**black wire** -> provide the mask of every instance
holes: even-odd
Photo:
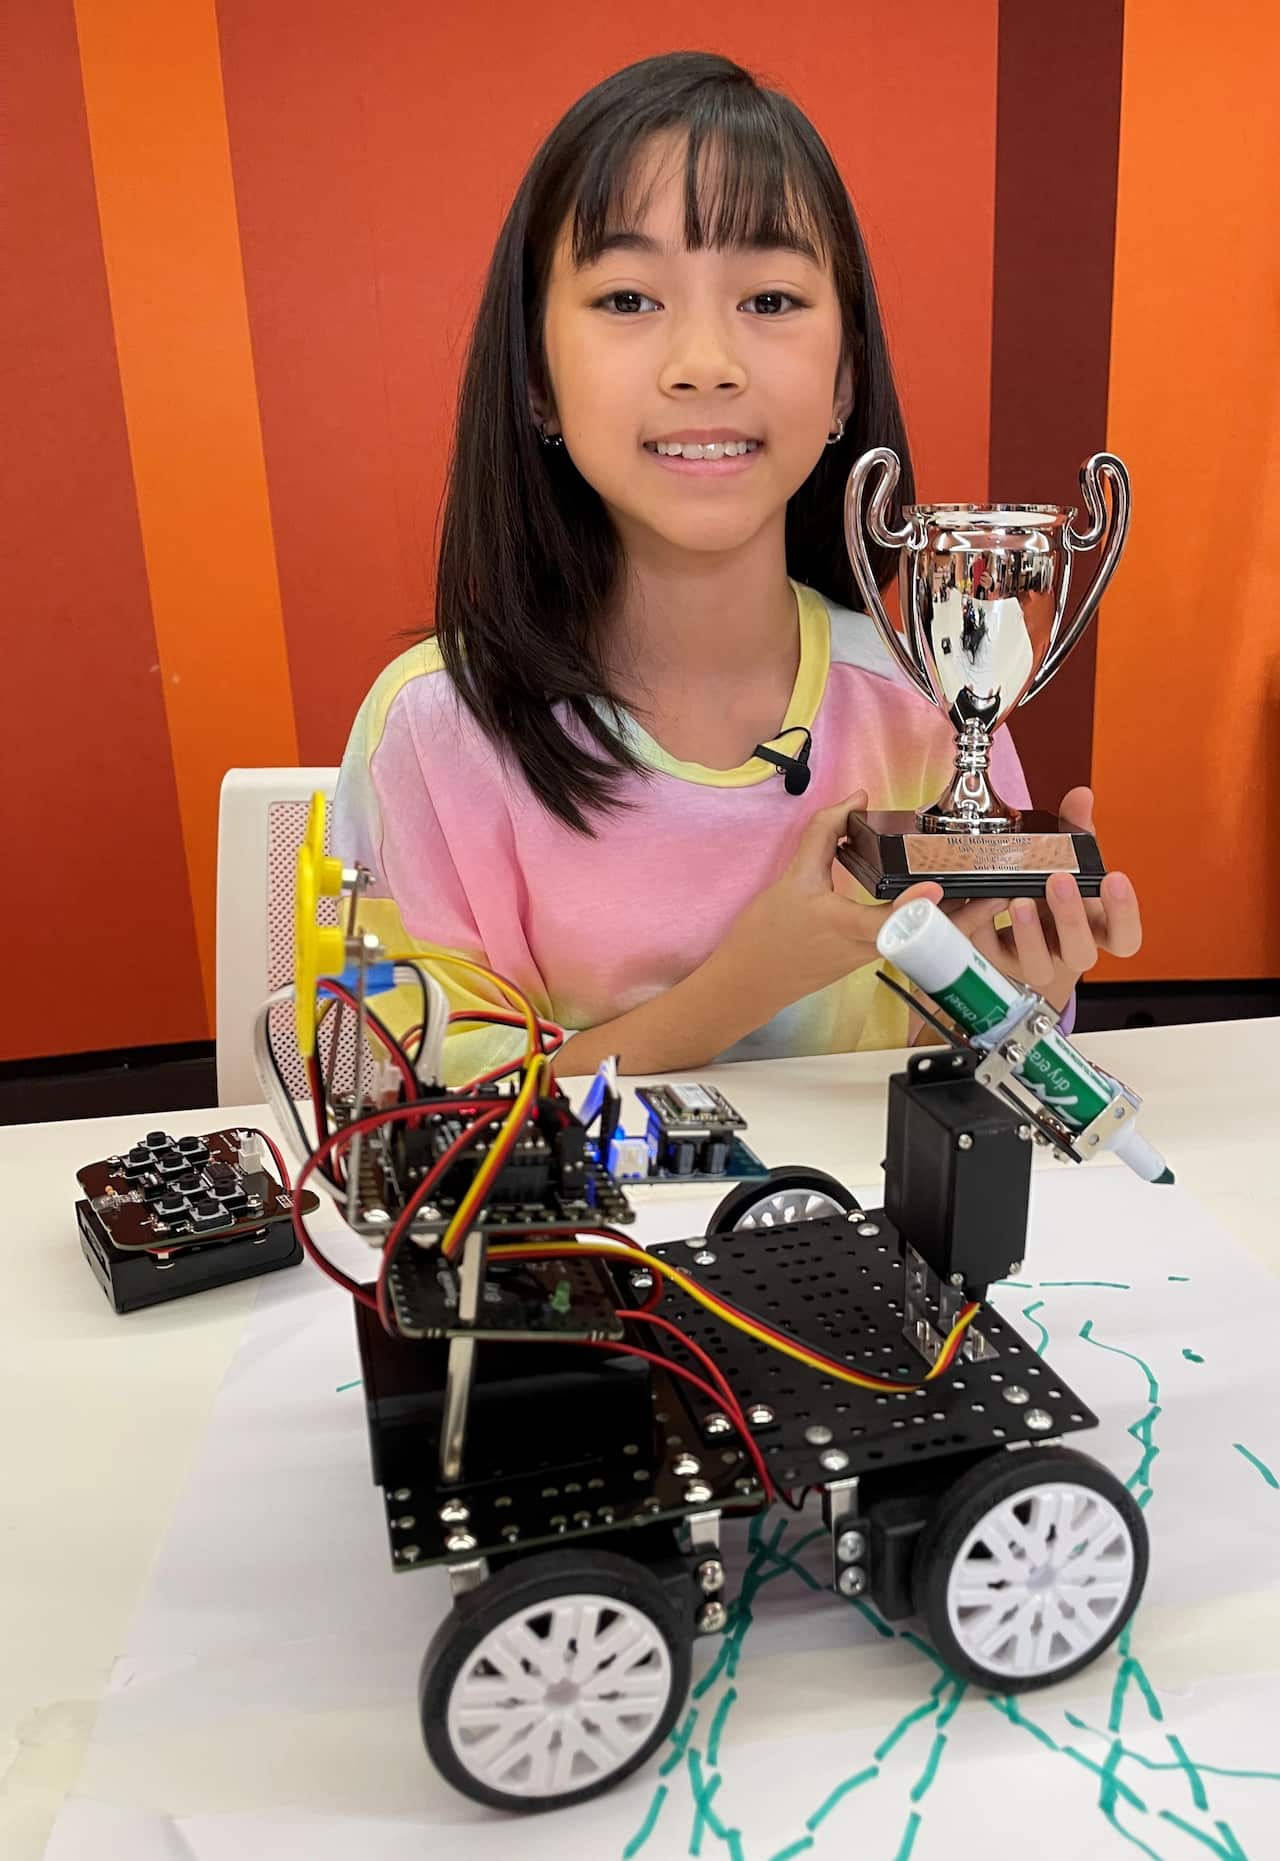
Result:
[[[430,999],[426,971],[422,965],[411,965],[418,979],[421,993],[421,1028],[413,1055],[413,1068],[416,1074],[417,1066],[421,1059],[429,1027],[430,1013]]]
[[[315,1145],[304,1127],[296,1105],[283,1074],[271,1035],[269,1013],[265,1025],[265,1044],[270,1065],[281,1090],[281,1096],[292,1119],[303,1155],[309,1156],[313,1153]],[[327,1162],[317,1167],[334,1186],[338,1186]]]

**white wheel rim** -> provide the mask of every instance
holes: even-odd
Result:
[[[828,1195],[818,1190],[800,1188],[777,1191],[752,1204],[734,1225],[734,1231],[776,1227],[805,1220],[844,1213],[843,1208]]]
[[[948,1575],[946,1606],[950,1628],[965,1655],[992,1674],[1014,1678],[1040,1677],[1085,1659],[1104,1640],[1126,1606],[1134,1577],[1134,1549],[1129,1527],[1115,1505],[1090,1487],[1065,1481],[1049,1481],[1024,1488],[993,1507],[967,1535]]]
[[[548,1798],[597,1785],[627,1765],[650,1737],[669,1702],[673,1671],[667,1644],[650,1617],[642,1610],[602,1594],[567,1594],[517,1611],[486,1635],[465,1662],[452,1687],[447,1708],[447,1732],[454,1753],[472,1777],[492,1790],[515,1796]]]

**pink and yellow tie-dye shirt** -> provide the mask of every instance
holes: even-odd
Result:
[[[652,777],[627,777],[623,791],[631,806],[603,819],[593,840],[575,833],[548,814],[459,700],[433,640],[413,645],[381,674],[359,710],[343,760],[333,808],[332,852],[374,873],[361,921],[397,950],[425,943],[481,960],[525,989],[540,1012],[573,1032],[608,1020],[674,985],[710,955],[743,905],[783,871],[811,814],[865,787],[871,808],[909,808],[933,799],[943,788],[953,762],[954,735],[943,717],[908,685],[868,619],[795,582],[801,663],[780,732],[800,724],[812,731],[811,785],[802,799],[788,795],[776,770],[757,757],[728,770],[673,759],[631,718],[626,731]],[[908,1012],[866,965],[836,984],[801,998],[718,1057],[732,1060],[903,1046]],[[518,1050],[519,1036],[487,1028],[449,1036],[446,1076],[456,1083]],[[992,745],[995,787],[1013,804],[1029,803],[1023,775],[1007,730]],[[473,982],[439,961],[432,966],[459,1007],[486,999]],[[412,992],[400,991],[379,1010],[399,1030],[417,1018]],[[850,874],[837,865],[834,882],[852,896],[866,897]]]

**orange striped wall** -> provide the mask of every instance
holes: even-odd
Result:
[[[1126,0],[1108,441],[1130,465],[1135,488],[1131,539],[1098,637],[1094,770],[1107,857],[1135,876],[1146,910],[1147,942],[1137,962],[1105,966],[1099,974],[1196,977],[1280,975],[1280,425],[1280,39],[1272,0]]]
[[[7,793],[30,785],[7,838],[21,868],[40,872],[40,921],[50,963],[67,974],[81,961],[89,905],[101,970],[92,985],[15,1000],[0,1032],[0,1059],[210,1036],[216,796],[222,770],[234,764],[336,761],[366,685],[429,609],[432,545],[461,350],[499,220],[538,140],[574,98],[614,67],[689,40],[687,8],[659,0],[638,17],[582,12],[573,0],[446,9],[388,0],[372,12],[330,0],[17,0],[20,187],[29,207],[15,255],[28,295],[6,349],[30,356],[11,424],[33,471],[18,520],[16,689],[39,695],[0,742]],[[981,485],[987,472],[997,0],[920,0],[917,31],[950,44],[949,71],[966,93],[963,136],[919,99],[918,69],[873,13],[836,18],[817,0],[787,9],[718,0],[701,8],[695,34],[791,89],[819,124],[851,182],[875,253],[926,485]],[[940,343],[934,210],[939,174],[966,200],[966,265],[946,286],[946,343]]]
[[[3,758],[7,853],[36,885],[42,954],[77,985],[13,1000],[0,1033],[0,1059],[207,1038],[212,1030],[213,891],[217,784],[229,765],[336,761],[363,690],[429,608],[433,540],[460,357],[495,230],[534,146],[568,104],[611,68],[691,40],[686,7],[655,0],[643,17],[549,0],[532,13],[505,0],[450,10],[391,0],[368,12],[338,0],[13,0],[10,265],[23,284],[0,308],[12,371],[5,423],[20,470],[3,506],[14,532]],[[1109,436],[1134,470],[1134,540],[1100,628],[1094,765],[1106,853],[1135,872],[1149,901],[1150,942],[1129,976],[1249,976],[1280,970],[1276,941],[1277,692],[1263,575],[1276,541],[1274,204],[1264,179],[1280,153],[1263,117],[1278,74],[1263,0],[1128,0],[1124,29]],[[857,200],[877,267],[926,497],[979,496],[988,484],[994,404],[1008,461],[1016,419],[992,370],[1000,53],[1015,1],[912,0],[887,29],[883,8],[711,0],[699,10],[695,42],[724,50],[794,94],[827,138]],[[1036,159],[1068,174],[1088,72],[1076,72]],[[1053,381],[1053,355],[1006,321],[999,342],[1013,379]],[[1117,47],[1121,0],[1078,0],[1095,17],[1097,45]],[[1023,738],[1032,763],[1043,751],[1029,710]],[[1206,770],[1182,808],[1185,766]],[[1081,347],[1105,371],[1106,340]]]

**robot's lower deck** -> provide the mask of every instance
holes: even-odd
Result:
[[[376,1480],[385,1490],[393,1562],[398,1569],[558,1544],[715,1509],[755,1510],[764,1497],[736,1435],[703,1397],[662,1370],[570,1342],[478,1342],[463,1476],[453,1485],[439,1481],[437,1461],[448,1347],[444,1340],[392,1340],[368,1311],[357,1311]],[[1096,1417],[1058,1374],[987,1305],[979,1309],[964,1356],[925,1386],[888,1394],[860,1389],[810,1368],[727,1326],[674,1289],[657,1308],[714,1359],[747,1411],[776,1485],[798,1489],[1056,1437],[1096,1425]],[[652,1250],[750,1315],[862,1371],[919,1385],[932,1361],[905,1336],[906,1313],[925,1314],[924,1352],[947,1326],[937,1307],[946,1291],[922,1283],[882,1210],[664,1243]],[[595,1278],[592,1303],[638,1304],[643,1294],[631,1277],[645,1268],[639,1255],[619,1268],[586,1259],[574,1271]],[[668,1334],[635,1324],[629,1340],[700,1369]],[[451,1509],[468,1520],[461,1534],[448,1522]]]

